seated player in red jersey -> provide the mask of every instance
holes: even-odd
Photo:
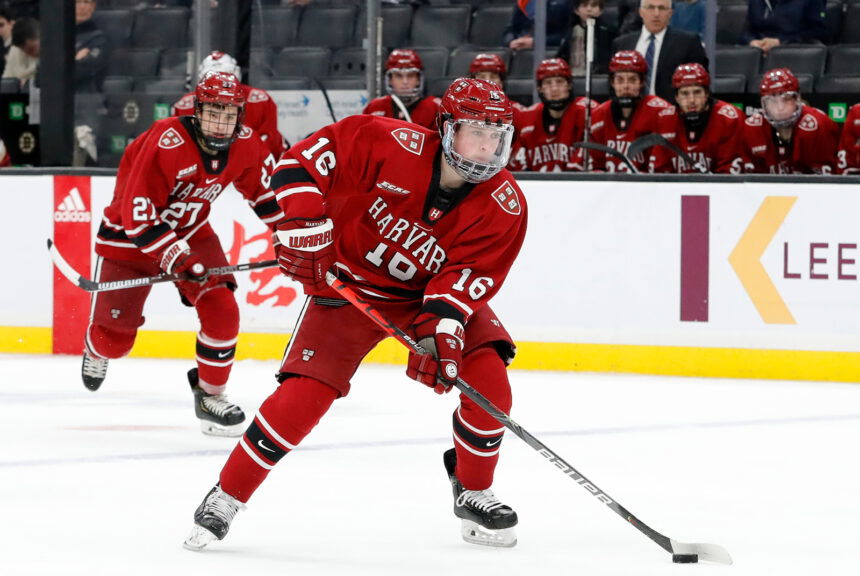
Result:
[[[645,95],[645,79],[647,75],[647,65],[643,56],[635,50],[616,52],[611,59],[609,65],[610,99],[598,106],[592,114],[591,141],[618,151],[626,155],[631,144],[640,137],[654,133],[660,134],[674,112],[672,105],[656,95]],[[617,172],[629,172],[629,168],[623,160],[597,150],[589,150],[591,169],[596,171]],[[656,166],[652,147],[629,159],[639,172],[663,171],[662,166]]]
[[[232,275],[209,276],[208,269],[228,265],[223,248],[208,220],[212,204],[230,183],[245,197],[260,219],[272,229],[284,216],[268,184],[275,161],[268,148],[251,129],[241,125],[246,96],[235,76],[214,71],[203,78],[195,90],[195,115],[169,118],[157,121],[129,145],[120,161],[113,198],[105,210],[96,240],[95,280],[106,281],[154,276],[160,272],[186,274],[186,279],[175,283],[183,303],[194,308],[201,324],[196,343],[196,367],[188,372],[196,414],[206,435],[241,435],[244,412],[223,395],[235,356],[240,314],[233,292],[237,282]],[[109,361],[130,353],[139,328],[144,322],[143,310],[152,286],[93,293],[89,325],[86,332],[81,376],[86,387],[95,392],[105,380]]]
[[[579,157],[572,145],[582,140],[585,124],[586,98],[581,97],[574,99],[572,77],[569,65],[563,59],[554,58],[541,61],[536,71],[536,82],[541,101],[523,112],[520,117],[519,131],[509,168],[520,171],[554,172],[581,169],[575,160]]]
[[[678,173],[692,173],[701,172],[735,174],[741,174],[744,168],[742,130],[745,115],[734,106],[713,97],[710,90],[710,74],[700,63],[680,64],[673,74],[672,81],[678,113],[670,115],[667,127],[663,129],[669,135],[674,134],[674,142],[692,161],[692,165],[666,147],[655,147],[654,152],[658,164],[665,172]]]
[[[856,104],[850,108],[842,130],[837,153],[837,167],[838,173],[848,175],[855,175],[860,173],[860,104]]]
[[[289,145],[279,131],[277,122],[278,118],[277,107],[271,96],[264,90],[252,87],[244,84],[239,84],[245,99],[244,125],[254,130],[267,145],[276,160]],[[228,54],[218,51],[212,51],[200,64],[197,71],[198,81],[210,72],[222,72],[234,75],[241,82],[241,69],[236,60]],[[187,94],[174,104],[173,114],[178,116],[194,114],[194,91]]]
[[[431,96],[424,96],[425,84],[424,80],[423,63],[420,57],[415,51],[407,49],[395,49],[388,57],[385,64],[386,91],[388,95],[374,99],[368,103],[362,113],[400,119],[433,130],[437,129],[435,125],[439,99]]]
[[[504,91],[504,85],[507,75],[507,68],[505,62],[498,54],[490,53],[480,53],[475,56],[470,64],[469,73],[470,77],[480,79],[494,84]],[[511,101],[513,116],[513,124],[515,132],[514,141],[516,140],[521,122],[522,113],[529,108],[515,101]]]
[[[760,87],[762,111],[747,118],[743,130],[746,171],[752,173],[789,174],[831,174],[837,162],[836,155],[839,136],[838,125],[822,111],[802,103],[797,79],[790,70],[783,68],[770,70],[763,76]]]
[[[351,379],[362,359],[387,334],[325,284],[324,275],[330,268],[389,319],[408,330],[432,354],[410,355],[406,374],[440,393],[449,391],[459,375],[503,411],[510,411],[512,400],[506,368],[515,351],[513,341],[487,303],[501,288],[525,237],[527,212],[522,192],[506,168],[512,139],[511,104],[497,86],[477,79],[458,79],[448,88],[439,107],[438,130],[432,131],[394,119],[355,115],[325,127],[286,152],[271,182],[284,208],[287,220],[278,227],[278,257],[284,273],[304,283],[309,297],[292,334],[279,373],[280,386],[262,403],[257,415],[221,471],[219,481],[195,511],[195,525],[184,546],[197,550],[226,535],[233,519],[278,462],[299,445],[337,399],[348,395]],[[455,495],[454,514],[462,520],[462,537],[470,543],[493,546],[514,546],[517,514],[490,490],[505,428],[463,394],[453,416],[453,447],[444,453],[443,462]]]

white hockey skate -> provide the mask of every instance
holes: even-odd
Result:
[[[188,378],[195,400],[195,413],[201,424],[201,431],[207,435],[229,437],[240,437],[244,432],[245,414],[239,406],[231,403],[224,394],[211,395],[206,392],[199,386],[199,377],[197,367],[188,371]]]
[[[247,508],[244,504],[221,490],[220,485],[216,485],[210,491],[196,510],[194,516],[195,525],[183,544],[186,549],[199,552],[214,540],[222,540],[228,532],[233,519],[238,511]]]
[[[453,490],[455,500],[454,513],[462,521],[461,532],[463,539],[467,542],[480,545],[496,547],[514,547],[517,542],[515,527],[518,522],[517,514],[508,506],[499,501],[490,489],[478,491],[465,490],[455,474],[456,453],[453,448],[444,453],[444,462]]]

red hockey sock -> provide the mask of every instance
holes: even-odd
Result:
[[[220,475],[220,483],[223,491],[245,503],[265,479],[270,471],[279,460],[296,447],[321,419],[338,395],[334,389],[312,378],[299,376],[286,379],[263,403],[256,417],[229,457]]]
[[[233,365],[239,328],[239,310],[234,296],[227,286],[220,285],[202,293],[196,301],[195,305],[201,324],[201,329],[197,336],[196,349],[196,357],[201,388],[211,395],[223,393]]]

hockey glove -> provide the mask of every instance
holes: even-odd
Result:
[[[334,260],[333,231],[333,223],[331,219],[322,217],[317,219],[295,218],[278,224],[276,234],[278,241],[275,246],[276,253],[281,271],[311,289],[321,291],[327,287],[325,276]]]
[[[208,275],[208,271],[198,256],[191,251],[188,243],[184,240],[177,240],[161,253],[160,266],[162,270],[168,274],[180,274],[185,273],[188,280],[196,282],[201,282],[205,281]]]
[[[444,318],[428,313],[423,313],[416,319],[413,329],[417,343],[430,354],[418,354],[410,351],[407,368],[407,376],[434,389],[437,394],[448,393],[458,378],[464,344],[464,329],[461,323],[451,318]]]

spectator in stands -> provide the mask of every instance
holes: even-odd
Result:
[[[75,33],[75,131],[76,144],[73,153],[73,166],[94,165],[97,160],[97,153],[95,133],[99,123],[99,117],[104,111],[104,101],[102,89],[107,69],[109,54],[108,38],[92,18],[96,8],[96,0],[76,0],[75,7],[76,26]]]
[[[572,19],[570,33],[564,37],[556,56],[568,62],[574,77],[585,75],[586,57],[586,22],[589,17],[597,20],[594,27],[594,56],[592,72],[596,74],[606,74],[608,69],[608,63],[612,53],[613,32],[598,20],[603,12],[604,0],[573,0],[576,4]]]
[[[639,12],[643,20],[642,30],[620,36],[613,42],[613,52],[635,50],[644,56],[648,69],[645,86],[646,94],[654,94],[668,101],[673,100],[672,76],[677,66],[683,63],[698,63],[707,68],[709,60],[697,35],[681,30],[677,30],[668,26],[672,13],[671,0],[641,0]]]
[[[682,30],[693,33],[699,36],[700,40],[704,40],[706,14],[705,7],[705,0],[676,0],[674,3],[672,16],[669,24],[672,28]]]
[[[848,175],[848,174],[855,175],[860,173],[860,104],[856,104],[850,108],[845,122],[843,126],[837,153],[837,169],[838,173]]]
[[[536,82],[541,102],[522,113],[520,117],[519,134],[511,153],[509,169],[523,171],[556,172],[581,169],[574,161],[576,154],[571,145],[582,140],[585,127],[585,113],[587,102],[584,97],[574,99],[571,69],[561,58],[542,60],[536,71]]]
[[[431,96],[424,96],[424,80],[423,63],[416,51],[405,49],[395,49],[388,57],[385,64],[386,91],[388,95],[371,100],[362,112],[366,114],[396,118],[417,124],[433,130],[437,130],[436,121],[439,99]]]
[[[748,0],[748,9],[745,27],[739,43],[756,47],[767,53],[774,46],[795,43],[806,43],[821,44],[826,36],[825,15],[826,0]]]
[[[821,110],[803,104],[800,96],[798,80],[790,70],[782,68],[768,71],[762,79],[760,87],[762,111],[747,118],[744,127],[744,145],[746,156],[746,171],[751,173],[790,174],[831,174],[837,162],[836,158],[839,133],[838,125]]]
[[[28,18],[16,19],[12,32],[12,46],[7,56],[5,69],[2,78],[18,78],[22,88],[26,88],[31,80],[35,77],[39,62],[40,48],[40,33],[38,21]]]
[[[692,173],[701,172],[739,174],[744,171],[742,131],[744,120],[744,114],[731,104],[714,98],[710,90],[710,76],[707,70],[698,63],[679,65],[673,76],[677,114],[671,116],[675,124],[664,131],[675,135],[674,142],[693,162],[688,162],[666,147],[655,148],[656,166],[665,167],[665,171],[675,173]]]
[[[12,31],[13,21],[8,10],[4,8],[0,7],[0,75],[1,77],[5,67],[6,57],[12,46]]]
[[[279,133],[277,107],[272,97],[264,90],[256,88],[240,83],[239,87],[245,99],[243,124],[254,130],[269,149],[276,161],[289,146],[288,141]],[[242,75],[241,68],[236,60],[228,54],[218,51],[212,51],[200,64],[197,71],[197,78],[198,82],[205,76],[214,72],[222,72],[234,75],[241,83]],[[177,116],[195,115],[195,91],[187,94],[174,104],[173,114]]]
[[[534,13],[536,1],[532,0],[517,0],[517,7],[513,12],[512,18],[503,34],[503,44],[513,51],[534,48]],[[559,46],[570,29],[570,0],[546,0],[546,46]]]

